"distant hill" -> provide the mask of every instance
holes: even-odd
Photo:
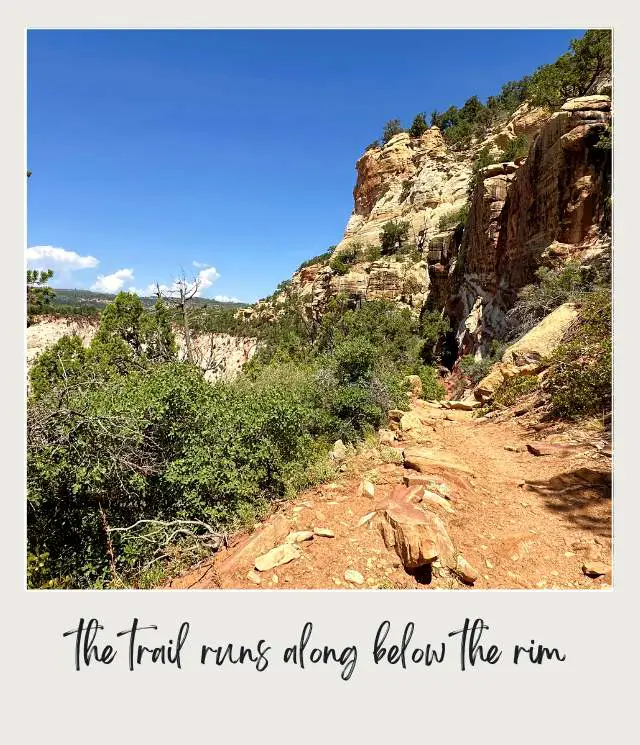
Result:
[[[68,306],[89,307],[99,309],[103,308],[107,304],[115,299],[115,294],[104,293],[81,289],[65,289],[53,288],[55,293],[55,297],[52,301],[52,306]],[[191,306],[202,307],[239,308],[249,307],[244,303],[222,302],[207,298],[193,298],[190,302]],[[150,307],[155,303],[156,297],[140,297],[141,301],[145,307]]]

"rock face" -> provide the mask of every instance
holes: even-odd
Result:
[[[203,368],[207,380],[231,379],[238,375],[242,368],[253,356],[257,350],[258,344],[257,339],[232,336],[227,334],[212,333],[193,336],[192,345],[195,361]],[[99,325],[94,321],[80,321],[73,319],[46,318],[27,328],[27,365],[30,366],[41,352],[52,346],[65,335],[78,335],[86,347],[90,343]],[[178,328],[174,329],[181,359],[186,359],[186,346],[183,335]]]
[[[452,151],[436,126],[415,139],[401,132],[382,147],[371,147],[358,159],[353,211],[333,256],[355,256],[344,274],[336,273],[327,261],[303,268],[294,274],[285,291],[242,314],[273,318],[289,293],[299,295],[309,318],[320,318],[330,298],[343,293],[353,304],[363,300],[388,299],[419,314],[424,309],[440,311],[451,319],[458,356],[472,354],[481,359],[489,352],[492,339],[507,330],[506,314],[523,286],[534,281],[539,266],[555,266],[573,258],[588,263],[609,250],[607,199],[610,176],[610,154],[595,146],[611,122],[610,99],[604,94],[568,100],[556,113],[523,103],[507,122],[464,151]],[[469,193],[474,158],[483,147],[495,154],[515,139],[525,137],[529,145],[527,157],[488,166],[478,173],[473,191]],[[411,250],[375,258],[383,225],[391,219],[408,222]],[[467,222],[452,217],[468,203]],[[606,80],[597,90],[606,90]]]
[[[520,289],[535,280],[535,271],[555,256],[564,260],[580,256],[583,251],[597,244],[606,227],[606,181],[609,177],[607,156],[594,146],[610,122],[610,103],[605,95],[570,100],[544,123],[532,144],[526,159],[520,167],[479,180],[472,196],[470,214],[458,256],[460,277],[457,290],[448,301],[448,313],[456,324],[461,353],[482,351],[490,339],[504,329],[506,310],[512,306]]]
[[[502,361],[492,366],[490,372],[478,384],[474,390],[474,396],[479,401],[488,400],[507,379],[518,375],[535,374],[541,371],[571,325],[576,320],[578,313],[575,304],[565,303],[556,309],[514,344],[507,348],[502,357]]]

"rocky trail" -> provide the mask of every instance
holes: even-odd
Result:
[[[393,430],[381,430],[378,445],[336,449],[341,471],[336,481],[313,488],[285,503],[251,533],[235,537],[225,549],[167,585],[172,588],[337,589],[495,589],[499,588],[578,589],[611,587],[611,449],[603,429],[540,424],[532,413],[508,411],[475,419],[470,411],[451,409],[452,402],[434,403],[415,399],[409,412],[390,412]]]

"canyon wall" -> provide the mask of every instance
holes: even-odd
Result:
[[[232,379],[238,375],[242,368],[255,354],[258,344],[257,339],[233,336],[226,334],[207,333],[193,336],[192,343],[194,360],[205,372],[206,379],[211,381],[225,379]],[[98,323],[92,320],[64,319],[52,317],[46,317],[27,328],[27,369],[29,369],[39,354],[56,343],[64,335],[78,335],[86,347],[98,329]],[[179,349],[179,359],[186,359],[186,346],[181,329],[174,329]]]
[[[554,266],[571,259],[588,261],[609,250],[607,203],[610,159],[596,144],[611,122],[610,97],[597,95],[568,100],[557,113],[523,104],[508,121],[462,152],[451,150],[436,126],[414,139],[404,132],[393,137],[385,146],[369,148],[357,161],[353,211],[340,242],[330,258],[357,254],[344,274],[333,269],[328,260],[299,269],[280,293],[241,312],[244,317],[274,318],[290,296],[298,296],[308,317],[318,319],[331,298],[341,294],[352,301],[389,299],[420,314],[426,309],[440,311],[450,318],[461,354],[485,355],[493,338],[505,332],[506,314],[523,286],[534,281],[536,270],[542,265]],[[371,260],[371,248],[379,246],[382,227],[389,220],[405,220],[409,226],[409,249]],[[476,175],[472,190],[473,162],[483,148],[495,154],[519,137],[530,145],[527,155],[515,161],[487,166]],[[467,204],[469,212],[466,221],[446,220]]]

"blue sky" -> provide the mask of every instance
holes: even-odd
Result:
[[[351,210],[356,160],[392,117],[409,126],[416,113],[460,105],[474,93],[484,100],[504,84],[556,59],[582,31],[195,31],[29,31],[28,36],[28,166],[33,174],[28,183],[28,265],[55,268],[55,287],[144,290],[154,281],[169,285],[182,270],[188,278],[202,272],[203,295],[254,301],[271,293],[301,262],[339,242]]]

